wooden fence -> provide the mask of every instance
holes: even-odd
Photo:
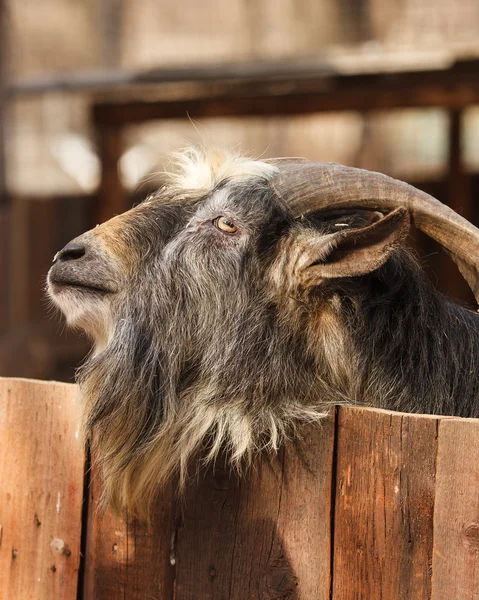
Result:
[[[290,443],[274,458],[263,457],[242,480],[230,475],[221,465],[205,471],[190,485],[183,503],[177,503],[171,488],[163,490],[150,530],[133,523],[128,526],[108,512],[97,511],[98,483],[93,474],[93,485],[84,486],[85,456],[79,426],[77,391],[73,385],[4,378],[0,383],[0,599],[5,600],[57,599],[114,600],[292,599],[303,600],[471,600],[479,598],[479,420],[407,415],[369,409],[339,408],[319,428],[305,427],[301,442]]]

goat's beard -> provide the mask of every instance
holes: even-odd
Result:
[[[237,306],[243,305],[247,310],[218,314],[219,298],[206,316],[178,304],[158,306],[153,298],[143,295],[143,307],[127,308],[117,323],[107,347],[97,355],[92,355],[79,372],[79,381],[84,401],[84,422],[87,436],[93,441],[93,455],[102,481],[104,503],[123,515],[147,519],[157,492],[175,477],[180,492],[184,489],[195,458],[201,453],[202,464],[212,461],[223,451],[232,469],[243,470],[259,450],[276,451],[285,439],[293,435],[299,423],[320,421],[333,403],[344,402],[348,395],[340,386],[346,379],[343,374],[325,370],[324,340],[304,338],[304,323],[299,327],[301,334],[291,333],[291,323],[285,329],[266,303],[255,301],[254,307],[238,292],[235,299]],[[219,336],[212,335],[219,322],[223,326]]]

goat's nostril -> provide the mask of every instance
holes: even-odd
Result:
[[[54,258],[54,262],[59,261],[67,261],[76,260],[84,256],[86,252],[85,246],[76,242],[69,242],[65,247],[56,254]]]

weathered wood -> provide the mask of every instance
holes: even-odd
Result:
[[[439,426],[436,493],[434,516],[434,548],[432,568],[432,591],[431,600],[477,600],[479,596],[479,420],[471,419],[442,419]]]
[[[399,414],[387,411],[341,407],[319,427],[304,426],[301,439],[287,443],[276,456],[259,456],[250,471],[237,478],[220,462],[199,472],[190,484],[180,505],[173,493],[173,485],[163,490],[154,509],[151,528],[124,521],[98,508],[99,483],[94,471],[84,532],[85,562],[80,583],[81,599],[76,592],[80,559],[84,450],[80,434],[75,385],[4,379],[0,381],[0,446],[7,451],[0,453],[0,595],[1,600],[62,598],[70,600],[156,599],[161,600],[251,599],[342,600],[477,600],[479,593],[479,420]]]
[[[104,517],[95,512],[96,499],[94,491],[89,523],[85,600],[152,597],[164,600],[184,600],[274,598],[310,600],[333,599],[444,600],[448,598],[477,598],[479,507],[477,484],[479,480],[479,421],[401,414],[386,411],[340,407],[336,430],[336,444],[333,418],[326,420],[322,428],[306,427],[302,444],[288,443],[275,458],[259,458],[251,472],[235,478],[220,463],[201,472],[188,489],[182,507],[172,554],[176,567],[169,566],[172,525],[178,508],[169,489],[157,508],[159,520],[149,533],[139,525],[126,526],[107,512]],[[438,425],[440,430],[436,484],[436,455],[438,447]],[[464,436],[462,426],[471,427]],[[438,499],[434,507],[435,487]]]
[[[76,387],[68,384],[37,382],[26,380],[0,379],[0,514],[0,596],[1,600],[46,599],[55,598],[68,600],[76,598],[77,582],[80,559],[80,542],[83,489],[84,445],[79,432],[79,416]]]
[[[432,556],[434,496],[437,418],[390,413],[386,411],[340,408],[338,418],[336,508],[335,512],[333,600],[365,599],[370,600],[425,600],[430,598],[430,573]]]
[[[154,510],[151,527],[141,526],[135,523],[127,524],[108,510],[104,511],[99,505],[100,486],[94,470],[90,493],[85,569],[85,579],[83,600],[116,600],[121,597],[130,600],[143,600],[148,598],[162,600],[173,600],[174,586],[174,568],[170,563],[171,538],[174,531],[174,501],[171,487],[163,490]]]
[[[177,550],[176,600],[185,600],[271,598],[297,598],[303,600],[327,600],[330,593],[330,550],[331,488],[333,459],[334,419],[330,416],[320,428],[306,428],[303,441],[298,447],[289,442],[276,458],[259,460],[246,478],[231,476],[219,463],[201,476],[197,485],[192,485],[185,501],[182,524],[178,531]]]

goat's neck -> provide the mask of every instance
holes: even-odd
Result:
[[[479,314],[455,305],[435,291],[422,272],[406,264],[399,267],[408,273],[384,273],[382,281],[371,279],[368,283],[368,293],[360,298],[356,312],[356,328],[352,332],[359,363],[360,401],[380,407],[407,412],[442,414],[451,414],[470,417],[479,416]]]

